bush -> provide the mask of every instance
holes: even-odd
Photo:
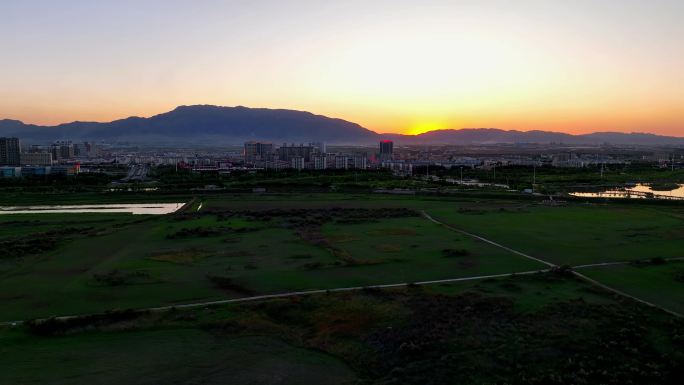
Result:
[[[467,256],[471,253],[468,250],[464,249],[443,249],[442,252],[443,256],[447,258],[450,258]]]
[[[662,257],[653,257],[655,258],[651,258],[650,263],[654,265],[662,265],[666,263],[666,260]]]
[[[216,288],[232,291],[240,294],[247,295],[252,295],[254,294],[252,290],[246,288],[235,282],[232,278],[223,276],[211,275],[207,275],[207,279],[209,279]]]
[[[63,334],[78,329],[98,327],[119,322],[128,321],[138,318],[142,315],[147,314],[147,311],[138,311],[130,310],[112,311],[101,314],[74,317],[70,318],[51,318],[40,320],[33,320],[26,322],[29,333],[41,336],[51,336]]]

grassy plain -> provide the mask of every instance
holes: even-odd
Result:
[[[629,204],[588,204],[574,203],[559,207],[513,202],[506,204],[494,204],[485,201],[468,204],[457,204],[429,210],[434,217],[456,227],[490,238],[509,247],[558,264],[575,265],[602,262],[647,259],[658,257],[671,258],[684,256],[684,210],[680,207],[665,207]]]
[[[373,289],[162,312],[115,312],[64,321],[47,321],[0,328],[0,384],[226,383],[313,384],[490,384],[675,383],[684,366],[684,323],[668,314],[616,296],[566,274],[557,272],[386,290]],[[160,306],[291,291],[406,282],[528,271],[546,266],[430,222],[419,214],[423,211],[448,224],[553,263],[567,265],[680,257],[684,246],[684,210],[674,205],[570,203],[551,207],[533,199],[416,196],[341,194],[231,194],[200,196],[186,212],[164,216],[137,216],[125,214],[40,214],[0,216],[0,240],[4,252],[0,260],[0,321]],[[670,262],[660,265],[646,264],[585,268],[581,272],[610,286],[675,311],[684,311],[683,263]],[[86,203],[96,202],[95,195],[87,195]],[[67,200],[77,202],[78,193]]]
[[[161,306],[281,292],[407,282],[518,272],[540,269],[542,265],[450,231],[423,218],[412,211],[397,209],[397,217],[383,217],[387,211],[348,206],[346,210],[322,209],[320,205],[312,204],[302,211],[291,212],[263,211],[214,210],[211,206],[199,212],[158,217],[97,215],[76,216],[68,223],[81,221],[97,225],[60,234],[53,248],[4,260],[0,290],[4,305],[0,313],[0,320],[14,320],[57,315],[99,312],[107,310]],[[11,244],[21,232],[19,223],[25,223],[24,232],[36,217],[32,215],[25,219],[21,216],[6,216],[5,220],[13,230],[5,231],[5,242]],[[60,226],[69,215],[44,213],[45,220],[36,228],[43,232]],[[313,215],[309,219],[300,216]]]
[[[104,331],[46,338],[33,338],[17,333],[6,333],[1,338],[4,344],[0,349],[4,354],[12,355],[12,359],[1,364],[3,376],[0,383],[7,384],[189,384],[193,383],[210,384],[239,384],[272,383],[292,385],[309,384],[347,384],[355,378],[354,372],[338,359],[315,351],[292,346],[275,337],[243,336],[222,337],[197,328],[160,328],[155,330]]]
[[[611,205],[570,203],[564,206],[547,206],[532,200],[516,200],[402,196],[358,194],[230,194],[201,197],[185,214],[156,217],[109,214],[41,214],[0,216],[0,242],[11,246],[19,240],[27,245],[20,257],[0,258],[0,297],[3,302],[0,321],[103,311],[111,309],[141,308],[291,291],[419,281],[527,271],[545,266],[444,228],[417,215],[423,210],[447,224],[488,238],[512,248],[555,263],[571,265],[626,260],[679,257],[684,249],[684,210],[678,208],[628,204]],[[653,296],[654,301],[666,307],[673,303],[666,296]],[[47,236],[56,239],[55,244],[31,246]],[[397,217],[382,214],[398,212]]]
[[[678,261],[672,261],[662,264],[641,264],[619,265],[585,268],[581,270],[582,273],[611,287],[625,292],[638,298],[663,306],[684,315],[684,262]]]
[[[684,323],[658,311],[619,298],[572,278],[549,273],[425,287],[330,294],[166,312],[144,312],[117,318],[113,316],[0,329],[0,370],[3,374],[0,383],[29,383],[52,384],[77,383],[102,384],[196,383],[339,384],[480,384],[675,383],[684,362],[680,337],[684,331]]]

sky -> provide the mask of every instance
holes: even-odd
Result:
[[[107,121],[130,116],[151,116],[184,105],[200,104],[297,109],[349,120],[379,132],[416,133],[434,129],[478,127],[525,130],[533,129],[579,133],[602,131],[650,132],[684,137],[684,1],[680,0],[288,0],[186,0],[0,0],[0,117],[38,124],[55,124],[73,121]]]

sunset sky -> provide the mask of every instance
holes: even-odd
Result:
[[[595,131],[635,131],[684,136],[684,0],[413,0],[278,1],[160,0],[63,1],[2,0],[0,11],[0,117],[40,124],[53,124],[77,120],[106,121],[133,115],[149,116],[170,110],[178,105],[201,104],[298,109],[349,120],[376,131],[412,133],[441,128],[490,127],[525,130],[538,129],[579,133]]]

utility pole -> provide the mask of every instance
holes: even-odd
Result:
[[[460,181],[462,185],[463,183],[463,166],[461,166],[460,169]]]
[[[532,188],[532,192],[534,192],[536,181],[536,164],[534,164],[533,167],[533,179]]]

